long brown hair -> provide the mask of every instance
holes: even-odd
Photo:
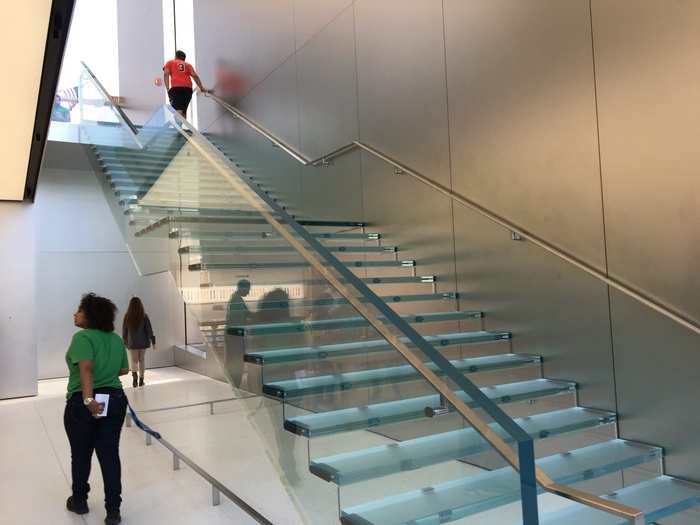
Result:
[[[139,297],[132,297],[129,303],[129,305],[124,317],[124,325],[130,332],[134,332],[138,330],[145,318],[145,311],[142,302]]]

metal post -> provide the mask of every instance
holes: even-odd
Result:
[[[127,413],[125,420],[125,425],[127,428],[131,428],[132,426],[132,419],[130,415],[128,414]]]
[[[214,416],[214,403],[212,403],[214,402],[210,403],[210,415]]]
[[[537,491],[537,484],[535,474],[534,451],[533,440],[523,441],[518,443],[518,449],[520,472],[522,515],[524,525],[539,525]]]
[[[145,442],[146,446],[151,446],[152,444],[152,436],[148,433],[146,433],[145,436]]]
[[[220,491],[213,484],[212,486],[212,505],[215,506],[219,506],[221,502],[220,497]]]
[[[180,470],[180,458],[174,452],[173,454],[173,470],[175,471]]]

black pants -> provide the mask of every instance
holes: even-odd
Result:
[[[193,95],[193,89],[186,87],[172,87],[168,92],[169,98],[171,105],[175,110],[182,111],[186,113]]]
[[[90,487],[88,483],[90,473],[93,450],[96,454],[101,468],[105,492],[105,506],[108,512],[119,510],[121,502],[121,465],[119,455],[119,444],[121,431],[126,414],[127,400],[122,389],[103,388],[94,390],[98,393],[105,393],[110,395],[107,417],[94,418],[83,404],[82,393],[75,393],[67,402],[64,414],[64,426],[71,446],[72,492],[73,498],[78,502],[86,501]]]

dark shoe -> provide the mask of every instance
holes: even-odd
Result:
[[[145,382],[144,383],[144,378],[145,377],[141,376],[139,381],[139,385],[140,387],[144,386]]]
[[[138,374],[135,372],[133,372],[132,375],[132,384],[133,388],[136,388],[138,385]]]
[[[104,521],[105,525],[117,525],[121,523],[122,519],[119,511],[115,512],[108,512],[106,517]]]
[[[70,496],[66,502],[66,506],[67,510],[79,515],[87,514],[89,511],[86,501],[79,501],[75,500],[73,496]]]

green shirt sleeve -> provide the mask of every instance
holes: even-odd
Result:
[[[90,340],[82,333],[78,331],[73,337],[67,353],[68,358],[71,364],[76,364],[81,361],[87,360],[94,361],[94,349]]]

